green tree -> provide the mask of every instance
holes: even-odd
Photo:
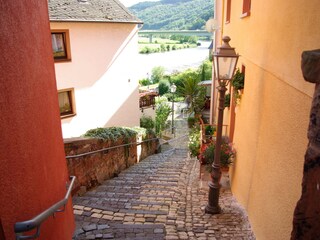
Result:
[[[130,7],[130,10],[139,18],[143,20],[144,24],[143,29],[151,29],[156,30],[160,29],[167,30],[177,30],[200,29],[204,29],[205,22],[212,16],[213,2],[205,0],[161,0],[163,1],[143,2],[139,3]]]
[[[162,43],[160,46],[161,52],[165,52],[166,51],[166,47],[165,44]]]
[[[143,115],[140,119],[140,127],[153,130],[155,126],[155,123],[153,119],[151,118],[153,117]]]
[[[197,70],[189,69],[187,70],[182,72],[178,72],[172,75],[171,78],[171,83],[173,83],[178,87],[176,88],[182,87],[186,79],[192,78],[199,79],[199,72]],[[176,93],[179,94],[179,92]]]
[[[192,43],[196,44],[198,40],[198,37],[194,36],[190,36],[188,39],[189,44],[190,43]]]
[[[144,78],[144,79],[139,80],[139,84],[142,86],[147,86],[151,84],[152,84],[148,78]]]
[[[156,103],[156,111],[155,124],[156,134],[161,137],[162,133],[162,132],[166,127],[166,125],[168,117],[172,111],[167,101],[161,101]]]
[[[165,68],[161,66],[156,66],[158,67],[154,67],[152,70],[151,77],[151,79],[153,83],[157,83],[162,79],[163,79],[164,74],[165,72]]]
[[[212,78],[212,62],[209,61],[211,60],[205,60],[201,65],[199,68],[200,74],[200,80],[202,81],[207,80],[211,80]]]
[[[199,77],[190,77],[185,79],[182,86],[178,88],[178,92],[183,96],[188,104],[189,109],[189,113],[194,113],[195,115],[200,114],[203,109],[205,104],[206,88],[198,85],[199,81]]]
[[[164,79],[163,79],[159,81],[158,90],[159,88],[159,95],[161,96],[169,92],[170,86],[170,84],[168,80]]]

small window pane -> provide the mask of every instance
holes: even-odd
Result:
[[[52,44],[53,54],[55,59],[63,59],[67,58],[66,47],[65,41],[65,37],[64,33],[52,33]]]
[[[73,114],[72,104],[72,100],[71,91],[65,91],[67,92],[62,92],[58,93],[59,106],[60,110],[60,114],[61,116],[71,114]]]

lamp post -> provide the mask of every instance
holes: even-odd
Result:
[[[176,85],[174,84],[172,84],[170,88],[170,90],[172,94],[172,134],[174,134],[174,94],[176,91]]]
[[[226,36],[222,38],[223,42],[222,46],[217,48],[217,52],[213,53],[214,69],[214,76],[218,83],[219,100],[218,113],[217,130],[215,152],[214,157],[214,161],[212,165],[211,180],[209,183],[209,190],[208,203],[205,209],[205,213],[215,214],[220,213],[221,209],[219,205],[220,181],[221,174],[220,165],[221,149],[222,139],[222,135],[223,115],[224,109],[225,93],[227,89],[227,86],[233,77],[239,56],[231,46],[229,45],[230,37]]]

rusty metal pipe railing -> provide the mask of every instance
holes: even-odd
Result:
[[[41,225],[45,220],[51,216],[53,216],[58,212],[62,212],[65,210],[65,206],[71,193],[72,188],[74,184],[76,177],[74,176],[70,176],[70,180],[71,180],[70,184],[67,183],[67,192],[64,198],[30,220],[15,223],[14,227],[14,231],[16,235],[16,240],[25,239],[31,239],[38,238],[40,234],[40,229]],[[23,235],[24,232],[27,232],[32,230],[36,228],[36,233],[32,235]],[[63,209],[60,208],[63,207]]]

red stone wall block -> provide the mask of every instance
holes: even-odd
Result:
[[[105,151],[84,156],[80,156],[75,158],[67,158],[67,163],[69,174],[77,177],[73,193],[83,194],[88,190],[100,184],[107,179],[112,178],[127,168],[137,163],[137,145],[135,144],[127,147],[121,147]],[[114,142],[91,138],[73,138],[69,139],[65,139],[65,152],[66,156],[72,156],[87,153],[106,148],[125,144],[128,143],[120,139]],[[142,144],[142,152],[141,159],[155,153],[158,145],[158,139],[151,142]],[[136,142],[136,138],[132,138],[127,142]]]

